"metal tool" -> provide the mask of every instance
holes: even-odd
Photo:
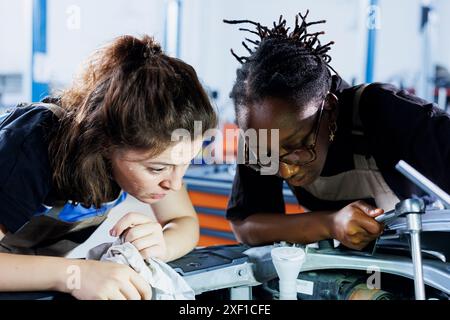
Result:
[[[400,202],[396,205],[395,209],[388,212],[375,218],[378,222],[388,224],[396,219],[400,217],[406,217],[407,221],[407,231],[410,235],[410,249],[413,262],[415,293],[416,300],[425,300],[425,290],[423,274],[423,267],[421,251],[420,235],[422,228],[421,215],[425,213],[425,204],[423,200],[419,199],[407,199]]]
[[[380,223],[384,223],[385,225],[389,225],[389,224],[400,216],[398,212],[397,213],[395,209],[390,211],[389,211],[377,217],[374,219]]]
[[[425,289],[423,273],[423,267],[420,234],[422,230],[422,222],[421,215],[425,213],[426,206],[423,200],[419,199],[408,199],[400,202],[396,205],[395,209],[375,218],[378,222],[388,224],[398,218],[405,216],[407,221],[407,231],[410,235],[410,247],[413,264],[414,274],[415,294],[416,300],[425,300]],[[447,209],[450,209],[450,196],[428,179],[403,160],[396,165],[396,169],[416,185],[429,194],[434,196],[440,200]]]
[[[413,259],[415,286],[415,294],[417,300],[425,300],[425,291],[423,279],[423,266],[421,252],[420,234],[422,229],[421,215],[425,213],[425,205],[423,201],[419,199],[410,199],[401,202],[396,210],[400,215],[405,214],[407,218],[407,228],[411,238],[411,254]],[[426,192],[438,198],[448,210],[450,207],[450,195],[449,195],[420,173],[407,163],[405,161],[401,161],[396,165],[396,169],[416,185]]]
[[[437,186],[431,181],[420,173],[407,163],[405,161],[401,161],[396,165],[396,169],[412,182],[420,188],[427,193],[436,197],[443,203],[446,209],[450,209],[450,195]]]
[[[413,261],[415,286],[415,295],[417,300],[425,300],[425,290],[423,278],[423,266],[421,252],[420,234],[422,229],[421,215],[425,213],[425,205],[423,201],[419,199],[408,199],[396,205],[396,211],[401,215],[405,214],[407,218],[407,228],[411,238],[411,253]],[[444,204],[445,208],[450,209],[450,195],[445,192],[403,160],[396,165],[396,169],[416,185],[426,192],[436,197]]]
[[[405,212],[397,210],[397,206],[401,206],[402,202],[401,202],[397,204],[396,209],[392,210],[389,211],[383,214],[376,217],[375,218],[376,221],[380,223],[385,223],[383,224],[388,225],[394,221],[398,218],[405,216]]]
[[[410,242],[411,250],[411,254],[413,262],[414,274],[415,296],[416,300],[425,300],[425,289],[423,273],[422,251],[421,250],[420,234],[422,229],[421,215],[425,213],[425,204],[423,200],[419,199],[407,199],[397,204],[395,211],[398,216],[406,216],[407,222],[407,231],[410,235],[411,243]]]

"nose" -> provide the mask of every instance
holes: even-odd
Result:
[[[163,180],[160,184],[160,186],[166,190],[178,191],[181,189],[182,185],[182,180],[184,175],[184,171],[186,171],[179,168],[175,167],[167,178]]]
[[[296,165],[292,165],[281,162],[280,161],[279,170],[279,174],[283,179],[287,180],[294,176],[298,174],[300,170],[300,166]]]

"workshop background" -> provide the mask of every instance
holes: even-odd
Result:
[[[251,19],[269,25],[282,14],[292,25],[296,13],[310,11],[310,20],[327,20],[327,24],[311,29],[325,32],[323,43],[333,40],[337,43],[331,49],[332,65],[346,81],[352,84],[375,81],[393,83],[437,104],[449,111],[450,79],[450,42],[447,37],[450,32],[450,0],[444,0],[247,0],[0,0],[0,113],[20,102],[38,101],[50,93],[70,85],[73,75],[92,51],[118,36],[129,34],[139,36],[145,34],[153,35],[162,45],[165,51],[186,61],[194,67],[220,115],[220,129],[233,128],[234,116],[233,105],[228,96],[233,84],[238,63],[229,52],[234,47],[238,53],[245,53],[241,44],[244,34],[235,26],[224,24],[222,19]],[[202,235],[200,245],[226,244],[236,242],[224,214],[233,176],[234,165],[195,165],[188,172],[185,182],[200,218]],[[130,210],[151,213],[149,206],[132,199],[113,210],[108,223],[111,224]],[[85,247],[109,240],[107,225],[102,225]],[[289,189],[284,189],[288,213],[302,213]],[[225,147],[224,153],[233,153],[237,150]]]

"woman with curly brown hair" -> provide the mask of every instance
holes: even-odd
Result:
[[[69,293],[79,299],[146,299],[151,297],[151,288],[136,272],[125,266],[88,260],[72,260],[64,258],[67,253],[88,238],[106,217],[109,211],[123,201],[128,194],[152,206],[157,222],[140,213],[128,213],[110,230],[111,236],[119,236],[136,247],[144,258],[159,258],[167,262],[183,256],[197,245],[199,234],[198,220],[182,182],[182,178],[191,161],[201,149],[203,133],[216,125],[216,115],[192,67],[180,60],[165,55],[153,38],[146,36],[140,39],[130,36],[123,36],[96,52],[78,80],[57,98],[49,98],[40,103],[21,105],[0,118],[0,291],[20,291],[53,290]],[[81,285],[75,289],[67,287],[68,268],[74,266],[80,269]],[[190,133],[192,139],[179,142],[172,141],[172,133],[179,128]],[[203,132],[194,130],[194,121],[201,121]]]

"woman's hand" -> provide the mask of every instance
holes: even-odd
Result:
[[[380,236],[384,229],[383,224],[378,223],[374,218],[384,213],[384,210],[379,208],[375,208],[362,201],[357,201],[345,207],[339,211],[333,214],[332,224],[331,229],[332,237],[351,249],[361,250],[372,241]]]
[[[150,300],[152,296],[152,291],[150,285],[137,273],[129,267],[124,265],[110,262],[104,262],[89,260],[80,260],[73,264],[79,267],[79,286],[74,288],[67,287],[71,282],[73,286],[77,281],[70,282],[66,278],[64,290],[59,290],[71,294],[76,298],[80,300]]]
[[[137,213],[128,213],[117,222],[115,226],[111,229],[110,234],[113,236],[122,236],[125,242],[129,242],[134,245],[141,254],[144,259],[151,258],[157,258],[166,261],[168,254],[167,246],[165,241],[161,224],[155,222],[149,217],[143,214]]]

